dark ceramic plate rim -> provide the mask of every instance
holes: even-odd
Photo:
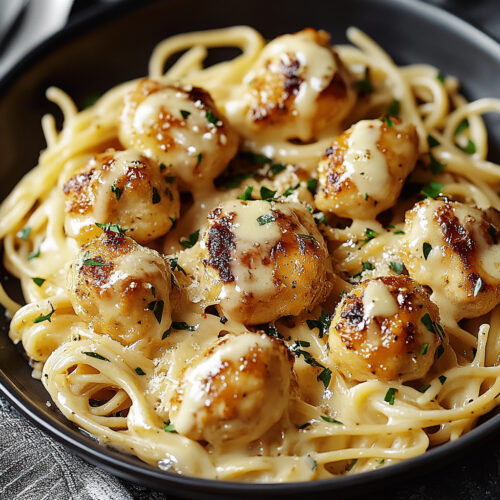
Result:
[[[440,467],[464,452],[470,447],[477,445],[500,431],[500,414],[494,416],[457,440],[430,450],[421,455],[391,466],[359,474],[309,482],[270,484],[253,484],[237,482],[227,482],[173,474],[159,470],[145,463],[139,463],[132,457],[96,443],[90,443],[82,438],[69,435],[67,426],[57,421],[47,422],[41,412],[0,369],[0,391],[10,403],[40,428],[86,460],[123,478],[161,489],[172,491],[185,495],[196,493],[203,495],[231,494],[272,495],[309,493],[327,491],[360,491],[360,487],[374,487],[393,479],[417,475],[426,467]],[[0,80],[0,97],[33,60],[62,44],[77,38],[84,31],[111,22],[115,18],[154,3],[159,0],[130,0],[124,3],[92,10],[57,33],[28,53]],[[461,32],[462,36],[492,55],[500,62],[500,45],[490,37],[456,16],[434,6],[410,0],[379,0],[379,3],[402,6],[414,15],[426,18],[432,17],[450,28]]]

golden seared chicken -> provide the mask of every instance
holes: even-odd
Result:
[[[459,202],[425,199],[417,204],[405,214],[405,235],[402,246],[401,255],[405,265],[412,277],[433,290],[433,299],[439,306],[442,314],[457,320],[478,317],[492,310],[500,301],[500,212],[492,208],[482,210]]]
[[[280,340],[270,338],[266,334],[248,333],[239,335],[229,334],[220,339],[198,358],[196,358],[184,369],[179,386],[172,399],[169,416],[178,432],[192,439],[206,441],[212,444],[220,444],[226,442],[246,444],[260,437],[273,425],[278,422],[288,407],[292,376],[292,360],[288,350]]]
[[[167,170],[133,150],[111,151],[93,157],[84,170],[79,172],[69,179],[63,187],[66,203],[65,231],[68,235],[77,239],[81,244],[101,233],[94,223],[105,223],[112,221],[127,229],[127,233],[140,243],[145,243],[164,235],[169,231],[180,213],[179,195],[175,177]]]
[[[107,334],[126,346],[143,339],[141,344],[151,344],[160,339],[171,323],[169,295],[171,284],[171,274],[170,267],[156,251],[139,245],[132,239],[120,233],[116,226],[111,226],[111,230],[107,230],[100,236],[83,245],[78,256],[71,266],[68,278],[68,287],[73,308],[78,316],[88,322],[96,333]]]
[[[121,119],[119,134],[120,141],[127,147],[137,149],[143,154],[172,169],[184,189],[191,189],[201,181],[211,181],[220,174],[237,151],[238,138],[207,92],[200,88],[189,86],[175,86],[144,78],[126,97]]]
[[[351,109],[355,101],[355,93],[352,89],[350,76],[336,52],[331,48],[329,34],[309,28],[296,33],[280,36],[267,44],[251,70],[245,77],[241,88],[237,89],[233,98],[226,103],[226,112],[228,117],[242,135],[249,138],[263,133],[270,141],[277,140],[297,139],[308,141],[316,137],[318,133],[325,129],[331,129],[339,124]]]
[[[323,301],[331,290],[327,277],[330,267],[327,248],[311,214],[300,203],[282,203],[256,200],[252,201],[230,201],[217,208],[209,215],[208,222],[201,244],[206,256],[203,262],[205,266],[205,279],[210,289],[210,298],[214,303],[218,302],[225,315],[245,324],[258,324],[268,322],[286,315],[295,315]]]
[[[408,277],[382,277],[365,281],[343,297],[336,310],[330,326],[328,342],[331,358],[340,371],[348,378],[359,381],[365,381],[371,379],[408,381],[423,377],[433,364],[437,348],[443,343],[444,335],[439,323],[439,315],[437,307],[432,303],[423,287]]]
[[[319,178],[319,188],[315,198],[316,205],[320,210],[334,213],[340,217],[365,219],[375,218],[378,214],[394,205],[401,191],[405,179],[415,166],[418,152],[418,140],[415,127],[410,124],[401,124],[396,118],[391,118],[389,127],[388,120],[362,120],[336,138],[327,149],[318,166]]]

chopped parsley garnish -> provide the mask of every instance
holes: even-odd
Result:
[[[313,217],[317,226],[321,225],[322,224],[326,225],[327,224],[327,220],[325,215],[321,212],[318,212],[313,214]]]
[[[24,241],[26,241],[28,237],[31,232],[31,227],[25,227],[18,231],[17,236],[19,238],[23,240]]]
[[[166,165],[164,163],[160,163],[159,168],[161,169],[159,170],[164,170],[166,169]]]
[[[143,376],[147,374],[141,369],[143,368],[137,367],[136,366],[135,371],[139,376]]]
[[[388,108],[387,113],[388,116],[398,117],[400,112],[400,101],[396,99],[394,99]]]
[[[307,180],[306,185],[307,189],[314,195],[316,192],[317,188],[318,180],[313,178],[311,178]]]
[[[192,248],[197,242],[199,238],[200,229],[190,234],[187,240],[181,240],[180,242],[184,247],[188,248]]]
[[[465,147],[463,147],[457,144],[457,147],[464,152],[468,154],[472,154],[476,153],[477,149],[475,143],[470,139],[468,139],[468,141]]]
[[[366,200],[368,200],[369,194],[367,193],[365,193],[364,198]]]
[[[456,136],[462,133],[469,128],[469,122],[467,119],[463,119],[458,125],[456,129],[455,130],[454,135]]]
[[[433,326],[434,326],[435,331],[442,340],[444,340],[445,334],[444,336],[444,331],[442,327],[439,323],[435,322],[434,322]]]
[[[261,216],[260,216],[256,219],[259,225],[264,225],[273,222],[277,221],[272,213],[268,213]]]
[[[153,192],[152,197],[152,203],[154,204],[158,204],[161,200],[161,199],[160,195],[156,187],[153,187],[152,192]]]
[[[152,301],[147,305],[148,310],[153,311],[153,312],[158,323],[160,324],[162,320],[164,305],[164,301],[162,300],[154,300],[156,301]]]
[[[249,186],[247,186],[247,187],[243,193],[239,196],[238,195],[238,199],[245,201],[252,200],[253,198],[252,199],[253,186],[251,185]]]
[[[205,117],[207,121],[208,122],[214,125],[219,126],[218,124],[219,120],[213,113],[210,109],[208,110],[207,111]]]
[[[81,352],[84,354],[90,357],[104,361],[105,361],[109,362],[110,360],[99,354],[91,351],[92,352]]]
[[[197,325],[193,326],[189,325],[185,322],[181,322],[173,321],[170,327],[176,330],[185,330],[190,331],[192,332],[197,330]]]
[[[317,320],[312,320],[308,319],[306,322],[310,330],[318,328],[319,332],[319,338],[322,338],[324,334],[328,332],[330,326],[331,320],[330,316],[322,309],[320,316]]]
[[[274,326],[268,326],[267,329],[267,335],[268,335],[275,338],[284,339],[284,337],[279,333],[278,329]]]
[[[395,273],[399,275],[402,274],[402,273],[404,269],[404,264],[401,262],[390,262],[390,264],[389,264],[391,268]]]
[[[378,235],[379,234],[375,231],[367,227],[364,234],[365,238],[362,243],[360,248],[363,246]]]
[[[447,377],[443,375],[439,376],[438,378],[441,384],[444,384],[447,379]]]
[[[436,159],[432,153],[429,153],[430,163],[430,167],[433,174],[436,175],[440,173],[445,169],[446,165],[447,164],[441,163]]]
[[[420,352],[421,355],[425,355],[427,352],[429,345],[427,342],[426,344],[424,344]]]
[[[310,346],[310,342],[298,340],[296,340],[293,346],[290,347],[291,352],[298,358],[302,355],[305,362],[311,366],[315,366],[323,369],[317,377],[317,380],[322,382],[325,389],[328,388],[331,378],[332,373],[330,369],[324,366],[315,360],[309,352],[300,348]]]
[[[169,336],[172,330],[172,326],[170,326],[162,335],[162,340],[163,340]]]
[[[117,202],[120,198],[122,193],[121,189],[114,184],[111,186],[111,190],[115,195],[116,200]]]
[[[46,280],[44,278],[36,277],[31,277],[32,281],[39,287],[43,286],[42,285]]]
[[[427,242],[424,242],[423,245],[423,256],[426,261],[432,249],[432,245]]]
[[[488,233],[491,237],[494,245],[498,243],[498,237],[496,228],[492,225],[490,225],[488,229]]]
[[[478,295],[482,288],[483,287],[483,283],[481,277],[479,277],[476,282],[473,295],[475,297]]]
[[[175,182],[176,178],[176,176],[168,176],[164,177],[164,180],[168,183],[170,184]]]
[[[437,354],[437,358],[439,359],[444,353],[444,347],[441,345],[439,345],[436,352]]]
[[[172,424],[169,420],[168,422],[164,422],[164,431],[167,432],[173,433],[177,433],[177,431],[175,429],[174,424]]]
[[[421,193],[422,193],[427,196],[434,199],[435,198],[440,194],[444,186],[444,185],[437,182],[433,180],[431,180],[428,184],[421,189]]]
[[[39,257],[41,252],[39,247],[37,250],[37,251],[29,253],[28,256],[28,260],[31,260]]]
[[[374,270],[375,266],[374,268],[373,264],[368,261],[362,263],[362,269],[365,270]]]
[[[187,119],[191,113],[190,111],[185,110],[181,109],[180,112],[181,115],[183,119]]]
[[[430,148],[440,146],[441,143],[434,137],[432,135],[428,135],[427,137],[427,141]]]
[[[51,322],[51,316],[54,314],[55,310],[52,304],[49,302],[50,308],[51,306],[51,310],[48,314],[44,315],[41,315],[32,322],[37,323],[38,323],[46,321]]]
[[[438,72],[436,76],[436,79],[442,83],[444,84],[445,78],[443,74],[439,72]]]
[[[311,423],[309,422],[305,422],[305,423],[299,426],[298,425],[298,429],[304,429],[311,426]]]
[[[197,154],[197,164],[198,166],[201,162],[202,158],[202,154],[201,152]]]
[[[83,256],[83,265],[88,266],[96,266],[101,267],[105,265],[104,261],[91,258],[90,259],[90,254],[87,250]],[[101,259],[103,258],[99,257],[97,258]]]
[[[173,200],[173,195],[171,191],[168,187],[166,187],[164,193],[170,200]],[[155,204],[155,188],[153,188],[153,204]],[[158,193],[158,197],[156,202],[157,204],[160,200],[160,197]]]
[[[404,235],[405,233],[404,231],[400,230],[396,231],[394,231],[393,234],[398,235]]]
[[[340,425],[344,425],[344,423],[338,420],[332,418],[328,416],[322,415],[321,414],[320,418],[326,422],[335,424]]]
[[[347,472],[351,471],[353,467],[354,467],[358,460],[359,459],[355,459],[347,466],[346,470]]]
[[[268,200],[273,199],[277,191],[269,189],[267,187],[263,186],[260,189],[260,193],[262,200]]]
[[[126,234],[126,230],[122,228],[119,224],[107,223],[106,224],[96,223],[96,226],[103,230],[103,231],[112,232],[119,234],[124,235]]]
[[[169,218],[172,223],[171,229],[174,230],[177,225],[178,219],[173,217],[168,216],[170,217]]]
[[[380,118],[380,121],[384,122],[388,125],[386,126],[390,128],[393,126],[393,123],[389,115],[385,115],[384,117]]]
[[[418,389],[419,392],[424,393],[428,390],[431,385],[432,384],[427,384],[423,386]]]
[[[435,332],[433,326],[433,322],[428,313],[426,313],[422,316],[421,321],[427,329],[430,332],[434,334]]]
[[[276,176],[279,173],[286,169],[286,165],[284,164],[279,163],[276,163],[272,164],[269,170],[272,176]]]
[[[389,388],[386,393],[385,398],[384,396],[384,401],[390,404],[390,405],[394,405],[395,399],[395,395],[398,390],[397,388]]]
[[[373,93],[374,90],[370,80],[370,68],[367,66],[365,69],[364,77],[363,79],[356,82],[355,81],[355,86],[357,89],[359,94],[361,95],[365,95]]]
[[[294,186],[291,186],[286,189],[283,193],[283,196],[287,197],[291,195],[294,191],[300,187],[300,183],[299,183]]]
[[[307,455],[307,457],[311,462],[311,467],[313,471],[317,468],[318,465],[316,460],[309,455]]]
[[[170,258],[168,259],[170,264],[171,270],[174,271],[177,269],[185,275],[187,275],[185,270],[178,264],[178,258],[176,257],[174,258]]]
[[[156,298],[156,290],[154,286],[151,286],[151,291],[153,298]]]

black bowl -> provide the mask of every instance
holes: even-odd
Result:
[[[252,25],[269,38],[308,26],[331,31],[335,43],[345,42],[344,34],[348,25],[358,26],[384,47],[398,63],[431,63],[444,73],[459,77],[467,98],[500,97],[500,46],[481,32],[449,14],[428,5],[407,0],[347,0],[338,2],[310,0],[306,4],[299,0],[255,0],[233,4],[225,0],[213,0],[201,3],[195,0],[133,1],[97,12],[71,25],[37,48],[19,63],[0,83],[0,149],[2,153],[0,175],[0,199],[4,198],[24,174],[36,163],[38,154],[44,145],[39,121],[44,112],[58,112],[44,97],[45,89],[51,85],[59,86],[73,96],[78,104],[83,105],[87,98],[125,80],[146,74],[148,58],[154,45],[163,38],[180,32],[245,24]],[[46,407],[48,395],[39,382],[31,378],[31,371],[20,349],[15,347],[7,337],[8,323],[2,316],[0,323],[0,390],[14,406],[45,431],[87,460],[121,477],[180,495],[213,498],[234,495],[244,497],[288,495],[293,497],[328,491],[346,496],[359,493],[434,469],[473,446],[497,436],[500,430],[500,415],[491,416],[464,437],[397,465],[358,475],[308,483],[266,485],[223,482],[172,475],[145,464],[136,458],[101,446],[64,418],[54,406]],[[500,122],[497,116],[487,118],[490,135],[490,158],[500,160]],[[13,281],[7,279],[3,269],[1,273],[8,288],[21,299]]]

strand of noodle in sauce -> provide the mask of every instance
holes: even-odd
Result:
[[[64,117],[63,131],[56,131],[54,117],[44,116],[43,127],[48,146],[37,167],[20,182],[0,208],[0,237],[4,238],[6,268],[21,280],[27,304],[20,309],[0,288],[0,300],[13,316],[10,335],[14,342],[21,341],[29,357],[44,364],[41,376],[47,390],[63,414],[104,443],[133,454],[160,468],[190,475],[233,480],[262,481],[286,481],[309,480],[372,469],[418,455],[432,445],[454,439],[470,428],[478,417],[492,409],[500,388],[500,367],[496,366],[500,353],[500,305],[490,315],[491,332],[481,326],[479,338],[455,324],[445,325],[457,340],[478,348],[473,361],[461,356],[459,365],[450,348],[442,359],[442,374],[433,377],[424,393],[398,382],[384,383],[376,380],[355,384],[334,371],[328,391],[318,391],[318,386],[311,383],[311,368],[301,358],[295,361],[300,396],[290,402],[290,421],[282,421],[285,431],[284,440],[263,439],[256,445],[266,456],[239,449],[210,450],[179,434],[164,431],[164,423],[158,412],[169,412],[158,403],[154,387],[164,379],[172,391],[186,359],[216,338],[220,328],[237,334],[245,331],[245,326],[231,320],[217,328],[219,318],[199,313],[199,306],[190,303],[182,313],[176,310],[177,320],[198,325],[195,344],[191,335],[178,331],[165,340],[166,358],[161,362],[93,331],[74,314],[59,267],[73,259],[78,247],[64,236],[60,180],[66,180],[84,159],[116,140],[121,101],[134,82],[128,82],[107,92],[89,109],[78,113],[71,99],[60,90],[50,89],[47,96],[61,107]],[[349,29],[349,39],[359,47],[339,47],[339,53],[348,66],[362,65],[370,67],[377,80],[387,79],[393,95],[401,101],[401,117],[416,124],[422,153],[427,152],[427,134],[432,134],[442,145],[432,150],[437,160],[447,164],[448,175],[446,194],[464,197],[481,207],[500,205],[493,184],[500,182],[498,166],[486,160],[487,135],[480,114],[500,110],[498,100],[485,99],[469,104],[458,94],[458,82],[447,76],[444,86],[436,83],[437,69],[420,64],[399,69],[377,45],[358,30]],[[265,46],[262,37],[251,28],[239,27],[229,29],[181,35],[159,44],[150,61],[150,76],[161,79],[171,78],[208,88],[222,108],[232,86],[238,83]],[[398,237],[376,221],[355,221],[346,229],[327,227],[323,233],[334,242],[362,241],[367,227],[379,234],[355,252],[347,246],[338,246],[331,254],[336,268],[349,276],[355,273],[364,261],[385,259],[397,250]],[[183,216],[183,224],[169,234],[162,246],[167,254],[180,251],[179,238],[198,229],[207,212],[222,201],[236,197],[234,189],[223,192],[208,184],[195,192],[193,204]],[[331,134],[307,145],[274,142],[272,147],[264,141],[247,141],[244,146],[313,172],[320,154],[331,142]],[[322,363],[328,363],[325,343],[305,325],[307,315],[297,318],[293,329],[278,322],[279,330],[290,337],[289,346],[298,340],[310,343],[309,352]],[[244,53],[237,58],[203,70],[202,63],[209,47],[235,45]],[[455,148],[454,131],[464,118],[470,121],[470,135],[478,149],[471,156]],[[177,255],[186,269],[196,269],[200,253],[198,245]],[[112,390],[114,396],[101,407],[91,407],[90,400],[104,390]],[[165,75],[162,70],[168,58],[183,49],[189,49]],[[34,319],[48,312],[51,304],[55,311],[51,322],[34,323]],[[389,386],[398,391],[393,405],[383,402]],[[29,241],[18,241],[17,230],[31,226]],[[389,93],[367,105],[366,113],[386,100]],[[34,285],[31,278],[44,274],[44,287]],[[42,256],[29,260],[28,255],[42,245]],[[353,285],[338,278],[338,286],[347,291]],[[239,187],[267,185],[254,179]],[[437,433],[427,435],[425,428],[439,424]],[[457,108],[449,114],[448,95]],[[414,95],[426,102],[417,108]],[[377,272],[368,271],[366,277],[377,277]],[[149,375],[137,376],[137,367]],[[319,316],[318,308],[309,317]]]

